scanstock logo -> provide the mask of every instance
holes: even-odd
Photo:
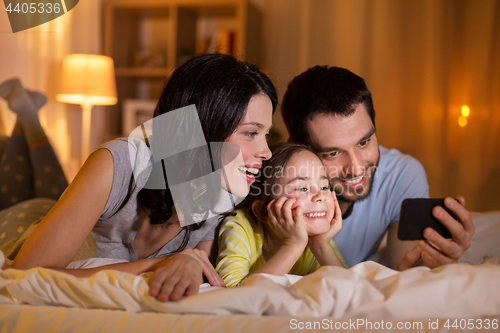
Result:
[[[75,7],[78,4],[79,0],[4,0],[5,7],[7,12],[13,33],[25,30],[46,23],[59,17],[65,14]]]

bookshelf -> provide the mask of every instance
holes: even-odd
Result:
[[[104,54],[114,58],[118,97],[118,104],[109,108],[107,120],[108,135],[106,139],[129,134],[122,131],[123,102],[127,99],[148,100],[158,100],[168,76],[183,61],[193,54],[218,51],[231,54],[241,60],[247,61],[261,66],[261,51],[262,13],[258,6],[248,0],[104,0],[103,5],[103,42]]]

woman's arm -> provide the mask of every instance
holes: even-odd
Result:
[[[113,180],[113,157],[107,149],[100,149],[91,155],[72,182],[58,201],[28,238],[13,262],[12,267],[18,269],[28,269],[34,267],[57,268],[65,268],[75,256],[79,250],[102,213],[110,193]]]
[[[199,285],[203,282],[202,274],[207,268],[202,259],[181,253],[168,257],[145,259],[129,262],[113,264],[89,269],[69,269],[65,268],[75,256],[102,214],[112,187],[114,168],[112,155],[107,149],[100,149],[91,155],[73,181],[58,201],[28,238],[13,262],[11,268],[20,269],[29,269],[35,267],[44,267],[64,272],[79,277],[88,277],[102,270],[112,269],[129,273],[138,274],[149,271],[155,271],[148,282],[151,288],[150,294],[161,300],[177,300],[185,294],[197,293]],[[193,251],[187,248],[186,252]]]
[[[35,267],[43,267],[65,272],[78,277],[88,277],[99,271],[107,269],[113,269],[134,274],[138,274],[149,271],[166,258],[143,259],[135,261],[108,265],[87,269],[66,269],[67,265],[72,261],[102,213],[110,193],[112,185],[114,169],[112,153],[105,149],[99,149],[90,156],[73,181],[61,197],[28,238],[13,262],[11,268],[20,269],[29,269]]]
[[[208,257],[210,256],[214,246],[213,247],[214,243],[213,241],[205,241],[198,243],[195,247],[196,249],[204,251],[207,255]]]

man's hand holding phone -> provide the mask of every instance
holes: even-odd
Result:
[[[433,268],[446,264],[457,263],[458,259],[462,256],[463,252],[469,248],[471,243],[471,238],[474,233],[474,228],[470,214],[465,207],[465,199],[462,197],[457,197],[457,201],[449,197],[444,200],[444,205],[449,212],[455,216],[453,218],[443,207],[437,206],[432,209],[432,215],[450,232],[451,238],[449,239],[445,238],[433,229],[428,227],[424,229],[423,234],[424,240],[418,240],[416,247],[407,252],[403,259],[398,264],[398,270],[404,270],[413,267],[421,260],[422,265]],[[400,220],[400,228],[402,222]]]

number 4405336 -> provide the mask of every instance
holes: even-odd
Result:
[[[29,13],[33,14],[36,13],[59,13],[61,12],[61,4],[59,3],[51,4],[53,3],[17,3],[13,9],[10,2],[6,9],[7,12],[12,13],[12,12],[28,14]]]
[[[458,329],[498,329],[499,326],[498,319],[492,319],[494,320],[486,319],[457,319],[453,320],[451,319],[447,319],[443,327],[447,329],[453,328]]]

